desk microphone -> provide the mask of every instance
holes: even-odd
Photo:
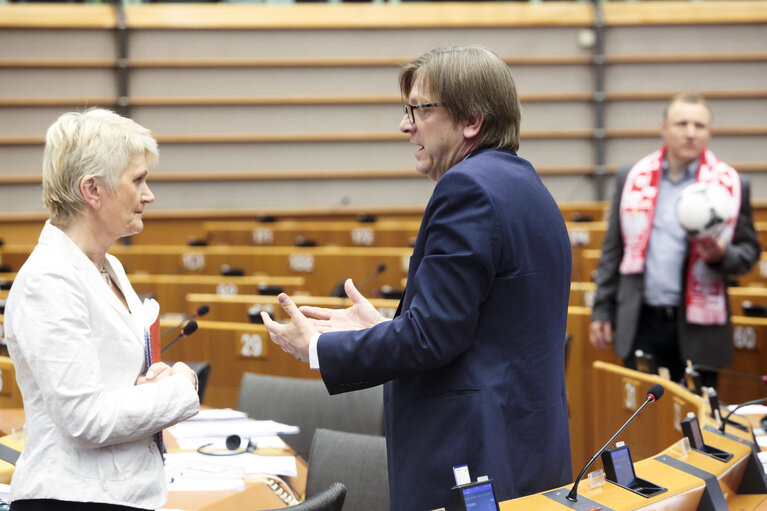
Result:
[[[371,281],[386,270],[386,263],[379,263],[372,273],[365,277],[357,287],[361,294]],[[344,288],[344,286],[346,279],[342,279],[331,292],[331,297],[348,298]]]
[[[188,336],[194,333],[198,328],[198,323],[194,320],[190,320],[182,329],[178,336],[177,336],[169,343],[165,346],[161,348],[161,353],[165,352],[169,348],[176,342],[180,339],[184,337]]]
[[[719,429],[720,433],[724,433],[728,420],[732,414],[740,408],[749,405],[755,404],[759,404],[767,402],[767,398],[762,398],[760,399],[754,400],[742,403],[738,405],[730,411],[724,419]]]
[[[610,439],[590,460],[583,468],[575,480],[573,487],[566,497],[569,502],[577,502],[577,488],[579,483],[586,471],[601,454],[615,439],[635,418],[647,405],[660,399],[665,391],[664,387],[660,384],[655,384],[647,391],[647,396],[645,401]]]
[[[204,455],[215,456],[229,456],[247,453],[251,453],[256,450],[257,446],[251,439],[248,439],[247,446],[243,449],[239,448],[242,442],[241,436],[233,434],[226,437],[225,443],[227,451],[225,452],[212,452],[205,449],[213,444],[211,443],[206,444],[197,448],[197,452]]]
[[[704,365],[700,364],[696,364],[692,366],[696,370],[701,370],[715,372],[721,374],[725,374],[730,375],[741,378],[761,381],[767,384],[767,375],[759,375],[741,372],[718,368],[711,366]]]
[[[360,284],[358,288],[359,292],[363,292],[368,285],[374,278],[383,273],[386,269],[386,263],[380,263],[373,272],[364,279]]]
[[[165,336],[172,331],[180,327],[185,321],[198,318],[208,313],[210,309],[207,304],[203,304],[197,308],[194,314],[190,315],[184,317],[180,323],[171,328],[165,330],[161,333],[160,338]]]

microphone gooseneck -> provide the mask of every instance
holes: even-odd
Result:
[[[383,273],[386,269],[386,263],[380,263],[371,274],[370,274],[359,284],[358,288],[360,292],[364,291],[368,285],[374,278]]]
[[[767,375],[761,375],[753,374],[718,368],[711,366],[700,364],[694,364],[692,369],[714,372],[729,375],[741,378],[761,381],[767,384]]]
[[[180,339],[184,337],[188,336],[194,333],[198,329],[198,325],[196,321],[192,320],[183,327],[179,335],[175,337],[172,341],[165,346],[161,348],[161,353],[165,352],[169,348],[176,342]]]
[[[722,422],[721,426],[719,428],[720,433],[724,433],[726,425],[731,415],[736,411],[742,407],[755,404],[759,404],[767,402],[767,398],[762,398],[760,399],[754,400],[742,403],[738,405],[729,412],[726,416]]]
[[[199,306],[193,314],[183,316],[183,319],[176,325],[170,328],[166,329],[162,331],[160,337],[164,337],[171,332],[176,329],[182,326],[185,321],[200,317],[206,315],[210,310],[209,305],[205,304]]]
[[[647,391],[647,396],[644,402],[621,427],[589,461],[583,468],[576,478],[573,487],[565,498],[571,502],[577,502],[577,488],[585,473],[588,469],[601,454],[615,439],[635,418],[647,405],[660,399],[665,391],[664,387],[660,384],[655,384]]]

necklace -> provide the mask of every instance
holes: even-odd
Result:
[[[112,282],[108,272],[105,267],[102,266],[99,270],[107,285],[111,288],[112,286]]]

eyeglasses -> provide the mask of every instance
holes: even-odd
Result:
[[[433,103],[427,103],[415,105],[403,104],[403,109],[409,120],[411,124],[415,124],[414,111],[419,109],[443,106],[445,105],[442,103],[435,102]]]

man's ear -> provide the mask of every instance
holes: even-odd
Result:
[[[103,185],[99,179],[92,175],[86,175],[81,178],[79,186],[82,195],[86,203],[92,208],[97,210],[101,207],[103,191],[104,191]]]
[[[464,137],[467,139],[472,139],[476,137],[479,133],[483,124],[484,120],[484,116],[482,113],[478,113],[466,121],[465,120],[463,131]]]

